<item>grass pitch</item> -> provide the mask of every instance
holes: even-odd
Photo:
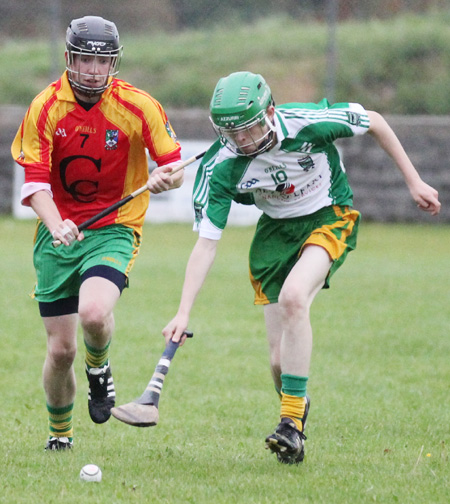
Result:
[[[0,503],[120,503],[141,502],[164,503],[342,503],[357,502],[446,503],[450,502],[449,459],[449,338],[450,228],[446,226],[362,224],[358,247],[332,281],[331,290],[320,292],[313,306],[314,347],[309,386],[312,403],[308,424],[307,460],[299,467],[282,466],[264,448],[264,438],[278,422],[279,404],[270,379],[262,309],[252,306],[252,290],[247,279],[247,254],[252,235],[251,228],[228,228],[220,244],[217,260],[194,309],[190,325],[196,336],[175,355],[160,401],[160,424],[148,429],[133,428],[112,419],[105,425],[93,425],[87,413],[87,384],[84,376],[81,332],[76,367],[78,391],[74,414],[75,448],[69,453],[46,453],[43,449],[47,422],[41,375],[46,343],[37,307],[27,296],[34,283],[31,251],[34,223],[0,218],[1,288],[0,362],[1,432]],[[176,311],[187,259],[196,238],[189,225],[146,225],[143,247],[131,276],[131,288],[124,293],[116,309],[116,334],[110,351],[119,404],[140,396],[165,345],[159,331]],[[79,470],[89,462],[101,466],[104,480],[99,484],[79,481]]]

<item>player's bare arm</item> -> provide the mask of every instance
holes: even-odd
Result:
[[[51,196],[45,191],[39,191],[30,196],[30,202],[31,206],[35,212],[41,219],[52,235],[53,239],[60,240],[63,245],[68,246],[76,240],[80,241],[84,238],[84,234],[79,231],[75,223],[69,219],[63,220]]]
[[[438,198],[438,193],[435,189],[424,182],[410,160],[398,138],[386,121],[379,113],[372,111],[367,111],[370,121],[370,126],[368,131],[376,140],[383,149],[394,161],[401,172],[410,191],[412,197],[419,208],[436,216],[440,211],[441,205]]]
[[[177,314],[167,325],[162,332],[167,342],[171,339],[176,342],[181,341],[180,346],[184,343],[186,336],[182,336],[188,326],[190,313],[196,298],[204,283],[215,258],[218,241],[205,238],[199,237],[191,253],[186,269],[185,278],[180,302]]]

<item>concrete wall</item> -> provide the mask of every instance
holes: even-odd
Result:
[[[4,106],[0,108],[0,214],[11,213],[12,209],[13,179],[14,166],[10,151],[11,144],[26,110],[22,107],[8,106]]]
[[[400,174],[389,158],[369,135],[363,137],[341,140],[338,144],[343,153],[349,179],[355,195],[355,207],[361,211],[365,220],[404,222],[431,222],[450,223],[450,117],[445,116],[429,117],[413,116],[407,117],[394,116],[386,118],[397,134],[423,179],[439,191],[442,204],[441,215],[436,219],[418,210],[412,200]],[[10,145],[25,112],[24,107],[0,107],[0,213],[12,213],[13,175],[14,168],[10,153]],[[207,110],[172,110],[168,109],[167,112],[179,139],[213,141],[215,137],[209,122]]]

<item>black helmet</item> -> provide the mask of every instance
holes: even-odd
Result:
[[[118,72],[123,49],[119,41],[119,34],[116,25],[112,22],[96,16],[85,16],[85,17],[73,20],[68,27],[66,35],[66,68],[68,72],[68,76],[72,86],[83,94],[91,95],[100,94],[111,84],[112,79]],[[76,56],[87,55],[96,57],[109,58],[109,70],[107,75],[102,83],[93,87],[82,82],[82,76],[86,77],[99,78],[96,73],[91,74],[81,73]]]

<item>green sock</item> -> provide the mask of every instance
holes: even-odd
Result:
[[[104,348],[100,349],[95,348],[90,345],[84,340],[86,350],[85,355],[85,361],[87,369],[98,368],[102,367],[107,364],[109,356],[109,348],[111,343],[111,339]]]
[[[308,377],[304,377],[286,374],[282,374],[282,397],[280,418],[288,418],[292,420],[299,431],[304,431],[303,419],[305,414],[306,402],[306,390]]]
[[[73,413],[74,403],[64,407],[53,407],[47,404],[47,408],[49,417],[49,437],[68,437],[71,442],[73,439]]]
[[[308,377],[297,376],[288,374],[281,374],[282,383],[282,387],[281,391],[288,395],[300,397],[305,397],[306,393]]]

